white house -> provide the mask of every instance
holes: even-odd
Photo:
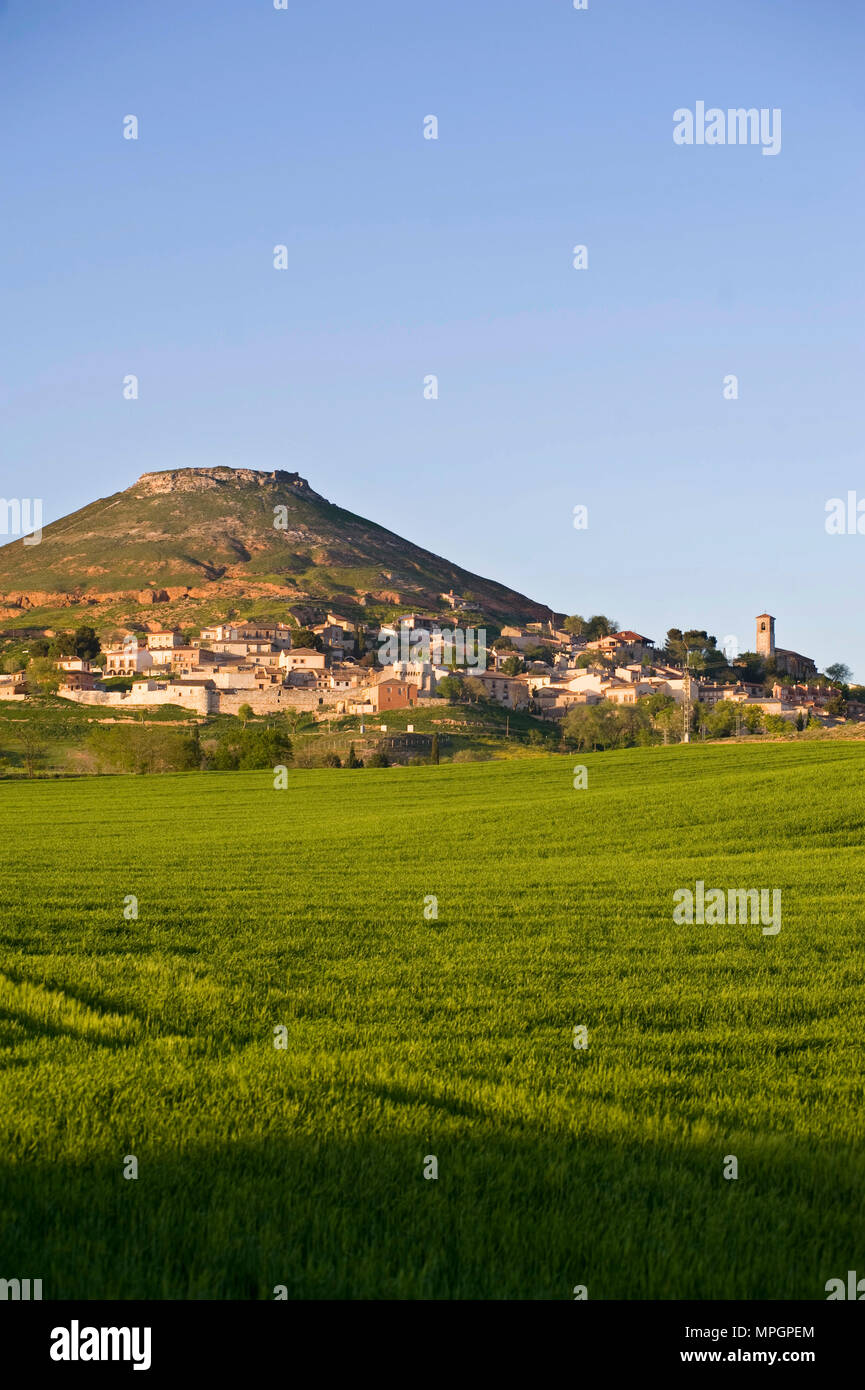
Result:
[[[149,651],[145,648],[140,647],[135,643],[131,642],[119,648],[110,649],[102,653],[104,674],[108,677],[136,674],[153,669],[154,663]]]

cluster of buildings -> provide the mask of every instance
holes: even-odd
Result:
[[[130,633],[120,644],[103,651],[97,661],[65,657],[56,663],[63,676],[58,693],[81,703],[97,705],[154,706],[172,703],[199,713],[235,713],[246,704],[256,713],[268,713],[283,708],[322,709],[332,713],[358,709],[371,712],[416,705],[421,683],[428,692],[434,690],[434,678],[428,673],[420,681],[411,681],[402,669],[373,670],[358,659],[358,634],[353,622],[331,612],[325,621],[311,628],[323,648],[293,645],[293,627],[279,621],[225,621],[202,629],[199,638],[189,643],[178,629],[155,629],[140,636]],[[118,678],[133,678],[132,688],[127,691],[108,689],[105,682]]]
[[[776,670],[803,679],[801,684],[776,684],[769,699],[762,684],[724,685],[701,679],[659,659],[651,639],[630,629],[588,641],[548,621],[504,628],[492,651],[486,651],[484,630],[448,626],[467,604],[453,593],[442,596],[448,613],[442,620],[407,612],[391,624],[362,633],[351,619],[333,611],[311,627],[317,646],[293,645],[297,629],[277,620],[227,620],[202,628],[198,640],[187,641],[178,629],[159,629],[128,637],[102,653],[98,664],[66,657],[56,662],[63,676],[59,694],[86,704],[144,706],[173,703],[200,713],[236,713],[245,704],[258,714],[292,707],[330,714],[373,714],[438,700],[440,683],[458,666],[459,674],[477,683],[473,690],[509,710],[527,710],[549,719],[560,719],[576,704],[634,705],[644,696],[660,693],[679,703],[700,701],[710,707],[722,699],[796,719],[799,714],[820,714],[832,697],[833,689],[807,682],[817,669],[810,659],[774,646],[774,618],[765,613],[757,617],[757,652],[774,663]],[[108,690],[104,682],[115,677],[135,678],[129,691]],[[23,672],[8,681],[21,686]]]

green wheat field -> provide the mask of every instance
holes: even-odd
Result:
[[[571,1299],[578,1284],[594,1299],[825,1299],[824,1284],[865,1259],[863,1108],[865,865],[865,744],[697,746],[437,767],[289,772],[287,790],[274,790],[272,772],[188,774],[0,784],[0,1275],[43,1280],[43,1298],[272,1299],[278,1285],[292,1298]],[[701,878],[709,886],[782,889],[782,927],[673,925],[673,892]],[[574,764],[588,767],[588,790],[573,789]],[[138,898],[138,920],[123,918],[128,895]],[[724,1179],[726,1156],[737,1156],[738,1179]],[[138,1158],[138,1179],[123,1177],[128,1155]],[[588,1048],[574,1049],[576,1026],[588,1029]],[[438,899],[437,921],[423,915],[430,894]]]

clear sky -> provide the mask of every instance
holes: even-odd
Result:
[[[584,12],[566,0],[292,0],[283,11],[267,0],[0,0],[2,496],[43,497],[47,521],[130,484],[144,470],[222,464],[297,470],[324,495],[465,566],[567,612],[604,612],[660,641],[668,626],[698,626],[752,649],[756,613],[774,612],[778,642],[827,663],[845,659],[865,679],[861,614],[865,535],[826,535],[826,499],[864,490],[863,199],[865,11],[854,0],[592,1]],[[673,112],[705,106],[781,108],[782,150],[766,157],[759,146],[674,144]],[[126,374],[140,378],[139,400],[122,399]],[[124,116],[138,116],[139,140],[123,139]],[[572,268],[574,245],[588,246],[588,269]],[[423,377],[435,373],[440,398],[424,400]],[[438,117],[439,140],[423,139],[425,116]],[[288,270],[272,268],[276,244],[288,247]],[[726,375],[738,376],[739,399],[723,399]],[[573,528],[576,505],[588,506],[588,529]]]

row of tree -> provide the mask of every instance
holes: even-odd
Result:
[[[656,693],[638,700],[635,705],[619,706],[607,701],[592,705],[575,705],[567,713],[562,724],[563,742],[579,751],[679,742],[685,732],[683,709],[668,694]],[[742,733],[788,733],[791,725],[782,716],[766,712],[759,706],[743,707],[736,702],[721,700],[711,708],[698,702],[692,706],[690,732],[712,738],[723,738]],[[798,716],[795,727],[801,731],[809,720],[804,716]]]
[[[135,722],[112,725],[96,724],[90,728],[85,745],[101,770],[136,774],[204,769],[217,771],[266,768],[290,762],[292,753],[291,739],[279,725],[263,724],[245,728],[235,724],[219,731],[217,737],[202,744],[198,726],[162,727]]]

